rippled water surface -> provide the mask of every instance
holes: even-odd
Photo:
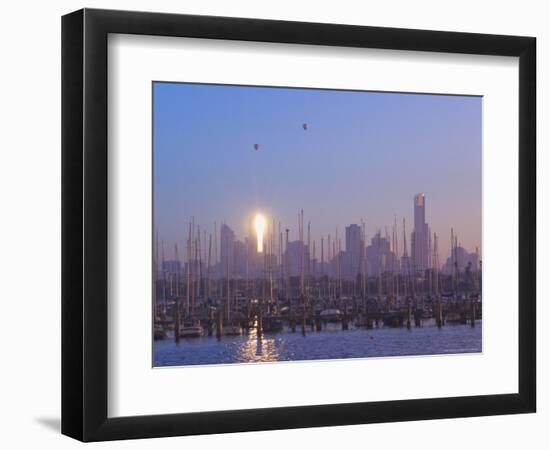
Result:
[[[341,330],[335,325],[318,332],[309,332],[303,337],[299,328],[294,334],[287,330],[276,333],[265,333],[259,338],[254,330],[242,336],[224,336],[219,342],[215,336],[197,338],[183,339],[177,344],[171,338],[154,342],[154,366],[196,365],[232,363],[245,363],[267,361],[288,361],[417,355],[466,353],[481,352],[482,328],[480,320],[474,328],[469,325],[447,325],[439,329],[432,322],[410,330],[403,328],[385,328]]]

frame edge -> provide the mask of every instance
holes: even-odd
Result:
[[[62,342],[61,433],[82,441],[84,428],[82,419],[84,414],[83,387],[84,370],[83,365],[83,292],[84,288],[82,271],[84,254],[82,242],[84,221],[83,210],[83,114],[84,74],[83,70],[84,54],[83,50],[84,16],[83,9],[62,17],[61,26],[62,67],[61,71],[62,97],[61,130],[62,176],[62,326],[61,340]]]
[[[536,315],[537,282],[536,265],[536,227],[536,210],[537,196],[536,179],[537,175],[536,162],[536,38],[528,38],[519,56],[519,162],[519,223],[519,245],[518,256],[520,268],[518,293],[519,307],[519,393],[529,412],[536,412],[536,394],[537,390],[536,381],[536,348],[537,344],[536,333],[537,320]]]

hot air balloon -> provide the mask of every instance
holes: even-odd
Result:
[[[260,144],[254,144],[254,148],[257,152],[260,148]]]
[[[307,131],[308,127],[308,124],[307,123],[303,123],[303,124],[302,126],[304,131]]]

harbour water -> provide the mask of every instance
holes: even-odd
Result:
[[[482,321],[478,320],[475,327],[462,324],[447,324],[439,329],[431,318],[425,322],[422,327],[414,327],[409,330],[405,327],[397,328],[385,327],[368,329],[360,328],[343,331],[338,324],[330,324],[321,331],[309,332],[304,336],[298,331],[293,333],[289,330],[273,333],[263,333],[260,338],[253,329],[247,334],[240,336],[224,336],[218,341],[215,336],[183,339],[176,343],[170,338],[154,342],[154,367],[238,363],[321,360],[351,358],[469,353],[482,352]]]

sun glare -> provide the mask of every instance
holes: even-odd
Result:
[[[266,223],[265,219],[262,214],[258,213],[255,217],[254,222],[254,227],[256,232],[257,240],[257,251],[262,253],[263,249],[263,239]]]

